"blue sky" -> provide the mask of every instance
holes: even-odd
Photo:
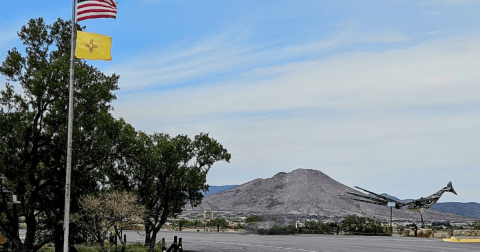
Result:
[[[288,172],[297,168],[317,169],[349,187],[357,186],[379,192],[385,192],[400,198],[416,198],[434,193],[451,181],[459,196],[446,193],[440,201],[479,202],[480,154],[480,70],[480,1],[471,0],[323,1],[263,1],[141,0],[119,1],[117,19],[101,19],[81,21],[87,31],[112,36],[112,62],[88,61],[107,74],[116,73],[121,76],[113,113],[117,117],[122,117],[137,129],[151,133],[186,134],[192,137],[201,132],[208,132],[232,153],[231,163],[216,163],[208,174],[208,183],[214,185],[241,184],[256,178],[268,178],[281,171]],[[71,18],[71,3],[67,1],[12,1],[0,4],[0,60],[4,60],[9,49],[22,46],[15,33],[31,18],[43,17],[47,23]],[[6,83],[5,77],[0,77],[0,83]]]

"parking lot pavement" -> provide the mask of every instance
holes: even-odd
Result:
[[[171,244],[175,236],[182,238],[184,251],[189,252],[230,252],[243,251],[266,252],[280,251],[293,252],[347,252],[351,251],[380,252],[390,251],[399,252],[437,252],[480,251],[480,243],[452,243],[444,242],[440,239],[415,238],[411,237],[367,236],[307,235],[308,234],[296,235],[265,235],[265,236],[250,234],[221,233],[211,232],[183,232],[161,231],[157,235],[157,242],[164,238],[167,244]],[[127,237],[127,243],[144,242],[144,238],[135,231],[124,231]],[[20,230],[20,235],[25,234],[24,230]]]
[[[480,251],[480,243],[447,243],[439,239],[412,238],[402,237],[374,236],[347,236],[325,235],[279,235],[271,236],[249,235],[218,233],[170,232],[162,231],[156,236],[159,240],[164,237],[167,243],[172,243],[174,235],[183,239],[183,246],[185,251],[195,252],[232,251],[263,251],[268,252],[272,251],[333,252],[356,251],[380,252],[389,251],[396,251],[401,252],[405,251],[438,252],[476,251]]]

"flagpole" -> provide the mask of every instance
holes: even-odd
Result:
[[[74,56],[75,46],[76,20],[75,16],[76,10],[75,5],[77,0],[72,0],[72,12],[71,43],[70,66],[70,74],[69,95],[68,118],[68,126],[67,149],[66,178],[65,191],[65,198],[64,221],[64,241],[63,252],[69,252],[69,226],[70,204],[70,195],[71,173],[72,147],[72,138],[73,116],[73,93],[74,71]]]

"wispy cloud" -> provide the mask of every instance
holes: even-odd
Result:
[[[443,12],[431,10],[425,10],[427,11],[422,11],[423,14],[434,15],[442,15],[445,13]]]
[[[479,0],[439,0],[435,1],[427,1],[421,3],[424,5],[468,5],[475,4],[480,2]]]
[[[473,71],[472,66],[480,64],[479,59],[471,53],[480,49],[473,41],[467,40],[461,42],[422,45],[406,49],[389,51],[384,53],[374,53],[356,52],[318,60],[280,64],[274,63],[270,66],[258,67],[244,71],[236,80],[188,88],[180,97],[175,97],[176,90],[165,90],[139,95],[138,103],[158,104],[150,107],[151,112],[141,106],[145,113],[153,113],[157,108],[169,104],[174,108],[161,113],[165,116],[182,115],[187,116],[195,114],[252,111],[265,111],[304,107],[328,107],[351,108],[356,107],[360,104],[364,106],[412,106],[426,104],[473,102],[477,100],[472,84],[480,77],[477,71]],[[465,47],[463,51],[456,50],[459,45]],[[191,108],[190,103],[197,104]]]
[[[172,52],[149,53],[149,54],[111,68],[106,72],[122,72],[121,85],[124,90],[139,89],[146,87],[157,87],[173,86],[214,74],[220,74],[233,71],[235,73],[273,64],[278,61],[291,60],[295,58],[322,54],[331,50],[340,48],[351,43],[388,43],[412,40],[411,36],[405,36],[398,32],[363,34],[357,32],[345,31],[332,36],[324,40],[276,48],[272,48],[272,44],[249,45],[248,38],[241,34],[229,33],[205,40],[186,48],[177,49]]]
[[[260,176],[269,177],[281,167],[320,169],[335,178],[343,177],[341,182],[350,185],[361,183],[376,183],[367,175],[371,172],[396,177],[404,183],[413,183],[404,174],[422,171],[426,173],[447,172],[450,167],[461,167],[474,166],[480,162],[477,153],[480,149],[474,140],[480,137],[479,132],[476,128],[480,115],[474,108],[479,106],[478,98],[480,74],[475,68],[480,62],[473,52],[480,50],[480,37],[438,41],[431,41],[417,46],[381,52],[345,52],[327,57],[287,63],[271,62],[267,65],[243,70],[237,79],[224,81],[210,85],[202,85],[181,89],[173,89],[141,94],[131,97],[126,94],[115,105],[118,115],[124,117],[142,130],[194,135],[200,132],[209,132],[221,141],[235,155],[229,165],[217,165],[221,171],[216,175],[215,168],[209,176],[210,183],[219,184],[233,182],[221,179],[226,170],[237,178],[243,177],[245,182]],[[345,170],[349,170],[352,176],[345,176]],[[249,175],[248,170],[255,171],[254,175]],[[359,170],[352,171],[352,166]]]

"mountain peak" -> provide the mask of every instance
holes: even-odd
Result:
[[[282,214],[319,215],[333,218],[350,214],[356,214],[369,217],[384,218],[389,218],[391,210],[387,207],[369,204],[356,201],[346,192],[361,193],[334,180],[319,170],[298,168],[290,172],[279,172],[270,178],[262,179],[256,179],[238,186],[234,188],[217,193],[205,198],[202,203],[196,209],[233,211],[250,213],[255,212]],[[419,214],[406,210],[395,210],[396,218],[402,217],[410,220],[420,218]],[[462,217],[456,215],[439,213],[432,211],[427,211],[424,216],[427,220],[431,214],[437,215],[436,220],[453,219]]]

